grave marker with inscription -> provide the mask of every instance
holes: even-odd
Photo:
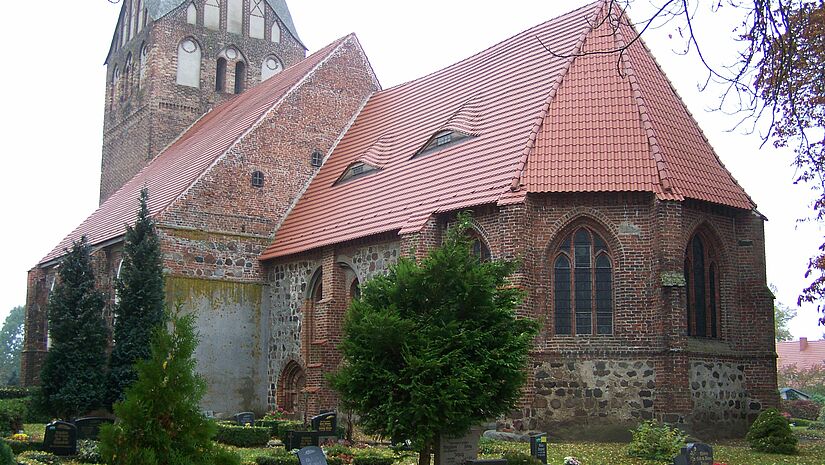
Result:
[[[239,426],[244,426],[248,426],[246,425],[254,426],[255,421],[255,417],[254,413],[250,412],[242,412],[234,415],[235,420]]]
[[[114,420],[110,418],[100,417],[85,417],[77,419],[73,422],[77,429],[77,438],[80,440],[98,440],[99,431],[101,426],[104,424],[113,424]]]
[[[285,449],[288,450],[302,449],[306,447],[319,447],[319,436],[317,432],[311,431],[288,431],[286,439],[284,443]]]
[[[463,465],[467,461],[477,459],[478,451],[478,442],[483,432],[483,428],[479,426],[471,429],[465,436],[458,438],[452,438],[445,436],[441,437],[439,443],[439,462],[435,465]]]
[[[337,420],[337,414],[334,412],[327,412],[316,416],[311,419],[311,425],[313,430],[318,432],[323,437],[332,436],[336,436]]]
[[[318,446],[308,446],[300,449],[297,454],[300,465],[327,465],[324,453]]]
[[[77,451],[77,429],[74,424],[61,421],[55,421],[46,425],[43,445],[46,450],[56,455],[76,455]]]
[[[674,465],[713,465],[713,451],[710,445],[699,443],[689,443],[684,447],[682,448],[679,455],[674,460]]]
[[[531,456],[539,460],[544,464],[547,464],[547,433],[538,433],[530,436],[530,446]]]

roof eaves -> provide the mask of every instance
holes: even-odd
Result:
[[[323,65],[343,47],[354,35],[351,34],[339,40],[338,45],[334,48],[321,60],[311,69],[304,74],[296,83],[275,102],[255,121],[232,142],[223,153],[216,157],[210,165],[205,169],[177,196],[168,202],[163,208],[159,209],[157,216],[167,211],[169,207],[185,196],[198,182],[220,162],[225,158],[230,151],[250,133],[258,127],[268,116],[272,111],[278,107],[299,88]]]
[[[588,21],[586,26],[580,34],[568,57],[563,70],[551,87],[545,102],[536,118],[534,122],[526,145],[518,162],[512,179],[510,185],[509,191],[514,192],[520,190],[521,180],[530,155],[535,145],[536,140],[552,104],[565,77],[568,73],[575,59],[579,55],[585,40],[589,32],[593,30],[593,25],[591,21]],[[593,18],[606,7],[606,2],[599,2],[591,14]],[[503,192],[501,197],[506,196],[507,192]]]

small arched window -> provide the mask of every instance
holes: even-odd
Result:
[[[280,43],[281,39],[281,30],[277,21],[278,20],[275,20],[271,28],[271,41],[274,43]]]
[[[489,247],[484,240],[479,234],[475,233],[471,233],[471,252],[481,261],[485,262],[491,260],[491,251]]]
[[[218,92],[225,92],[226,88],[226,78],[227,62],[225,58],[221,57],[217,59],[216,70],[216,79],[215,90]]]
[[[198,12],[197,7],[194,2],[193,2],[188,5],[186,13],[187,17],[187,24],[197,25],[197,16]]]
[[[221,24],[221,0],[206,0],[204,7],[204,26],[213,30],[220,30]]]
[[[261,80],[264,81],[277,74],[283,70],[283,65],[277,57],[273,56],[268,56],[270,57],[265,58],[262,65],[261,74]]]
[[[178,48],[177,78],[176,79],[177,84],[185,86],[199,88],[200,84],[201,51],[199,46],[193,39],[187,38],[182,41]]]
[[[264,173],[260,171],[254,171],[252,174],[251,182],[252,186],[258,188],[262,188],[264,185]]]
[[[112,74],[112,81],[111,83],[112,93],[111,104],[118,100],[119,93],[120,77],[120,69],[116,64]]]
[[[553,270],[553,292],[554,326],[556,335],[588,335],[595,334],[604,335],[613,333],[613,295],[612,260],[607,245],[601,236],[588,227],[580,227],[565,238],[552,256]]]
[[[139,88],[142,88],[144,81],[146,77],[148,57],[148,46],[145,44],[143,44],[140,51],[139,62],[139,82],[138,84]]]
[[[719,324],[720,318],[718,307],[720,299],[718,255],[704,234],[696,233],[689,242],[685,254],[685,266],[687,321],[687,333],[691,336],[715,338],[719,337]]]
[[[228,32],[241,35],[243,32],[243,0],[228,0],[227,7],[227,30]]]
[[[280,376],[277,395],[277,399],[278,407],[282,408],[285,412],[295,413],[300,405],[300,396],[306,384],[306,376],[302,368],[295,361],[290,361],[283,370]]]
[[[124,100],[128,98],[131,91],[131,83],[133,75],[132,70],[132,54],[130,53],[126,56],[126,61],[122,83],[123,88],[121,94],[121,99]]]
[[[244,62],[240,61],[235,64],[235,82],[234,93],[238,94],[242,93],[245,89],[246,71],[246,66]]]
[[[263,39],[265,32],[264,0],[249,0],[250,19],[249,32],[250,37],[254,38]]]

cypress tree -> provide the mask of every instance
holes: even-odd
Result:
[[[106,387],[106,361],[107,333],[102,314],[105,304],[104,297],[95,287],[95,281],[90,260],[90,249],[85,237],[75,243],[61,263],[58,271],[59,277],[48,303],[48,320],[51,345],[41,372],[42,394],[45,407],[50,415],[67,419],[101,407],[105,399]]]
[[[137,377],[134,366],[137,361],[147,359],[151,352],[150,345],[153,332],[164,320],[164,283],[159,239],[147,206],[148,192],[145,187],[140,193],[140,207],[134,228],[127,225],[123,255],[123,260],[116,286],[119,299],[115,307],[114,344],[110,360],[107,401],[110,405],[122,399],[125,389],[135,381]]]

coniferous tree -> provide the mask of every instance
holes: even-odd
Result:
[[[11,310],[0,329],[0,384],[17,385],[19,382],[18,374],[20,366],[20,356],[22,348],[24,327],[25,313],[24,307],[18,306]]]
[[[149,359],[140,361],[136,364],[137,380],[126,390],[124,401],[114,404],[114,410],[119,420],[116,425],[105,425],[101,431],[100,453],[106,463],[112,465],[224,465],[237,464],[241,461],[236,455],[216,447],[212,439],[216,431],[214,423],[200,413],[199,403],[206,390],[206,384],[196,372],[196,362],[193,356],[198,342],[192,315],[181,317],[178,310],[171,318],[169,324],[157,327],[151,346],[151,355]]]
[[[118,298],[114,311],[115,318],[114,331],[114,345],[111,356],[107,398],[109,405],[122,399],[123,391],[136,380],[135,362],[149,358],[151,338],[154,331],[163,320],[164,304],[164,282],[160,246],[156,230],[148,209],[148,191],[144,188],[140,195],[140,208],[134,227],[127,226],[123,255],[123,260],[116,286]]]
[[[106,329],[102,314],[104,307],[104,297],[95,287],[95,281],[90,259],[90,249],[85,237],[75,243],[60,264],[57,282],[49,300],[48,309],[49,334],[51,342],[41,373],[42,394],[45,407],[50,415],[67,419],[101,407],[105,401],[106,383]]]

